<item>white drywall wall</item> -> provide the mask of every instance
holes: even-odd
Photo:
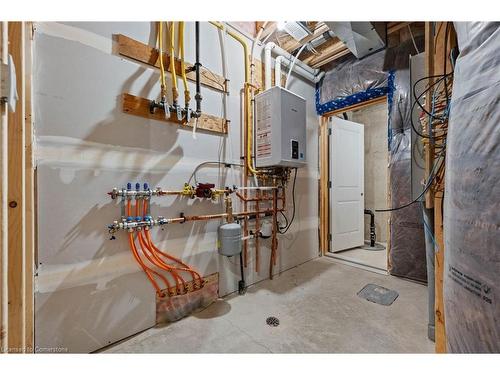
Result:
[[[116,233],[116,240],[110,240],[105,226],[120,217],[120,207],[105,193],[128,182],[145,182],[168,189],[180,189],[198,163],[209,160],[239,162],[242,147],[240,142],[241,98],[244,76],[242,47],[231,38],[227,38],[228,73],[230,92],[228,99],[229,134],[225,136],[199,132],[195,141],[190,131],[162,122],[148,120],[122,113],[120,95],[125,93],[157,99],[159,71],[116,55],[112,35],[120,33],[154,46],[156,31],[153,23],[37,23],[34,38],[34,117],[36,140],[35,151],[37,168],[38,246],[36,286],[35,341],[38,347],[60,347],[72,352],[89,352],[153,326],[155,321],[155,297],[153,288],[132,257],[125,233]],[[318,255],[317,158],[318,121],[314,106],[314,86],[294,77],[288,88],[307,99],[307,168],[299,169],[296,191],[296,219],[290,231],[280,238],[277,273],[313,258]],[[216,232],[219,221],[175,224],[152,232],[158,246],[181,258],[205,274],[220,272],[220,295],[236,291],[239,278],[238,260],[218,256],[216,249]],[[152,200],[152,214],[168,217],[222,212],[222,204],[167,197]],[[208,23],[201,23],[201,62],[206,67],[222,75],[222,61],[218,31]],[[254,273],[254,250],[250,247],[250,261],[246,273],[249,284],[268,277],[269,242],[264,239],[261,243],[261,273]],[[216,167],[198,171],[198,180],[240,185],[241,176],[238,170],[224,172],[226,178],[219,178]],[[222,117],[221,94],[202,86],[203,111]],[[194,63],[194,23],[186,23],[186,60]],[[194,82],[189,82],[190,89],[194,97]],[[290,187],[288,205],[292,203]]]

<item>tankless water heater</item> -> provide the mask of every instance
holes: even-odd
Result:
[[[305,99],[281,87],[275,86],[259,94],[255,98],[256,114],[256,167],[303,167],[306,163],[306,103]]]

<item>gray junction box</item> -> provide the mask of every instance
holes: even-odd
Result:
[[[277,166],[286,167],[301,167],[306,165],[306,103],[305,99],[281,87],[275,86],[259,94],[255,98],[256,112],[256,167],[273,167]]]

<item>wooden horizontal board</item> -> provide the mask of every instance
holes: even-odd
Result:
[[[362,102],[346,107],[342,108],[323,114],[324,117],[328,117],[345,112],[350,111],[357,110],[365,107],[370,105],[380,103],[386,101],[387,98],[385,94],[384,96],[379,97],[375,98]]]
[[[116,34],[117,44],[117,50],[118,54],[149,65],[158,68],[160,67],[159,55],[159,51],[155,48],[121,34]],[[223,92],[227,92],[227,79],[203,67],[200,68],[200,82],[204,85]],[[192,63],[185,62],[187,80],[196,81],[195,71],[190,71],[195,68]],[[165,70],[170,72],[170,55],[163,53]],[[176,58],[175,61],[175,69],[180,79],[181,65],[181,61]]]
[[[126,113],[142,117],[179,125],[180,127],[191,128],[194,126],[194,118],[188,123],[178,120],[175,114],[171,112],[171,118],[166,119],[162,110],[157,109],[154,114],[150,113],[150,99],[142,98],[126,93],[122,94],[123,108],[123,112]],[[197,128],[198,130],[207,131],[223,134],[227,134],[228,128],[228,121],[225,119],[203,113],[199,119]]]
[[[387,33],[390,34],[394,33],[405,27],[406,27],[412,23],[413,22],[388,22],[387,25]]]
[[[321,66],[332,60],[330,58],[337,55],[342,54],[344,55],[350,53],[349,49],[347,48],[345,44],[336,37],[332,38],[316,48],[316,51],[320,54],[307,53],[302,60],[305,63],[311,66],[316,68]]]

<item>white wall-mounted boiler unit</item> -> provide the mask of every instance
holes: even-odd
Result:
[[[275,86],[259,94],[255,98],[256,112],[256,167],[303,167],[306,163],[306,103],[305,99],[281,87]]]

